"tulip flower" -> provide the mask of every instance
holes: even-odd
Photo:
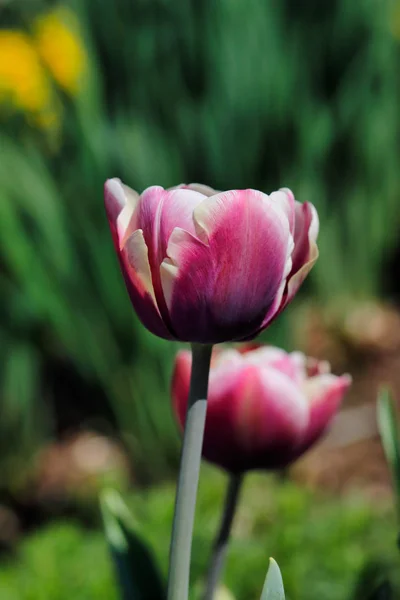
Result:
[[[299,352],[289,354],[277,348],[262,347],[242,353],[233,349],[221,351],[212,359],[209,383],[208,405],[203,443],[203,457],[236,475],[254,469],[279,469],[287,466],[305,452],[324,432],[334,416],[351,381],[348,375],[336,376],[330,373],[328,363],[309,359]],[[177,354],[172,385],[172,394],[175,413],[180,426],[184,426],[191,367],[191,354],[187,351],[182,351]]]
[[[155,186],[148,188],[140,195],[117,179],[110,179],[105,186],[105,204],[114,243],[130,298],[140,320],[152,333],[167,339],[192,342],[193,365],[187,409],[170,550],[167,600],[188,600],[191,543],[207,402],[208,377],[212,345],[224,341],[251,340],[273,320],[292,298],[317,258],[318,217],[310,203],[298,204],[290,190],[283,189],[268,196],[256,190],[235,190],[219,192],[198,184],[182,185],[168,190]]]
[[[206,186],[194,184],[167,190],[157,186],[150,187],[140,195],[115,178],[105,183],[105,204],[114,243],[130,298],[140,320],[153,333],[163,338],[207,344],[238,340],[252,339],[272,321],[293,297],[316,260],[318,253],[316,243],[318,228],[317,213],[311,204],[297,202],[289,189],[283,189],[268,195],[252,189],[217,192]]]

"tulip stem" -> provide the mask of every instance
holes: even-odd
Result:
[[[212,600],[223,570],[231,530],[234,517],[238,503],[241,488],[243,480],[243,474],[232,474],[229,479],[222,518],[217,536],[214,543],[206,584],[205,592],[203,596],[204,600]]]
[[[188,600],[189,591],[190,560],[196,500],[200,469],[204,429],[206,416],[208,383],[212,346],[206,345],[192,344],[192,368],[190,388],[182,449],[175,504],[175,508],[170,549],[168,584],[168,600]]]

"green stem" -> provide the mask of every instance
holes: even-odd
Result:
[[[212,346],[192,344],[192,371],[181,458],[176,497],[170,552],[168,584],[168,600],[187,600],[189,592],[190,560],[196,500],[201,460],[201,456],[207,404],[208,381]]]
[[[223,570],[230,534],[234,517],[238,503],[243,478],[243,474],[231,475],[230,477],[227,490],[222,518],[218,534],[215,540],[207,578],[204,600],[212,600]]]

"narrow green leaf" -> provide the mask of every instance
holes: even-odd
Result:
[[[380,558],[379,559],[366,563],[359,573],[354,590],[350,597],[354,600],[393,600],[395,596],[394,589],[391,580],[393,577],[394,573],[390,564]],[[397,565],[393,567],[397,571]]]
[[[106,537],[114,563],[121,594],[121,600],[163,600],[165,596],[163,583],[151,552],[144,541],[140,538],[134,530],[133,518],[129,510],[118,493],[112,490],[105,490],[101,497],[101,506]]]
[[[381,388],[378,395],[377,408],[377,417],[378,425],[383,447],[387,461],[391,471],[395,493],[398,517],[400,522],[400,441],[398,421],[398,414],[395,402],[390,392],[387,388]]]
[[[393,596],[392,588],[391,587],[390,582],[386,580],[386,581],[382,582],[373,593],[371,599],[372,600],[392,600]]]
[[[261,597],[261,600],[285,600],[284,588],[283,583],[282,576],[278,565],[276,561],[272,558],[270,558],[270,562],[263,589]]]

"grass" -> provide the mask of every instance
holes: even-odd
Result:
[[[302,489],[290,482],[281,483],[271,477],[260,474],[248,476],[236,521],[224,581],[237,600],[250,600],[259,598],[270,554],[278,561],[282,570],[288,600],[342,600],[350,597],[360,570],[371,560],[378,559],[388,566],[396,563],[395,539],[396,535],[394,515],[391,510],[373,507],[360,495],[338,498]],[[0,565],[0,599],[5,600],[113,600],[118,598],[105,543],[101,531],[85,531],[77,523],[65,522],[52,524],[28,537],[20,544],[15,557]],[[174,488],[171,483],[144,491],[134,492],[128,500],[137,523],[138,530],[148,540],[165,574],[173,509]],[[216,528],[225,482],[223,475],[208,467],[204,466],[199,493],[192,563],[193,599],[199,598],[212,538]]]

